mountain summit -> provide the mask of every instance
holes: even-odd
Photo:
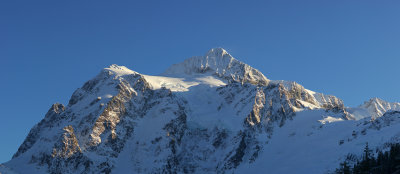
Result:
[[[366,141],[371,148],[385,150],[385,145],[400,141],[400,112],[391,111],[399,106],[376,98],[357,108],[345,107],[343,101],[337,97],[316,92],[307,89],[295,82],[268,79],[259,71],[235,59],[221,47],[209,50],[204,56],[190,58],[178,64],[173,65],[160,76],[145,75],[131,70],[124,66],[112,65],[104,69],[96,76],[73,93],[67,106],[57,103],[52,105],[42,120],[31,129],[28,135],[10,161],[0,165],[0,173],[41,174],[45,173],[58,174],[90,173],[256,173],[267,171],[271,173],[327,173],[339,166],[339,162],[350,154],[357,155],[363,153],[353,149],[362,149]]]
[[[222,48],[213,48],[207,52],[204,56],[199,56],[190,58],[181,63],[173,65],[164,72],[163,75],[171,76],[172,75],[180,75],[187,74],[185,75],[200,74],[212,74],[229,81],[233,81],[242,83],[246,83],[248,82],[253,84],[268,85],[269,81],[261,72],[244,63],[237,60],[230,55],[227,51]]]
[[[374,97],[365,102],[361,105],[355,108],[351,108],[347,109],[354,115],[354,117],[359,119],[364,118],[368,118],[375,119],[380,117],[384,115],[386,112],[391,111],[399,111],[400,109],[400,103],[391,103],[376,97]]]

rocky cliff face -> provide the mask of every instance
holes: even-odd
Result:
[[[311,91],[294,82],[268,80],[261,72],[235,59],[224,50],[217,48],[209,51],[205,56],[191,58],[168,69],[163,76],[146,76],[130,70],[122,66],[113,65],[103,70],[94,78],[75,91],[66,107],[61,104],[54,104],[41,122],[34,126],[23,143],[13,157],[6,165],[19,173],[170,173],[222,173],[234,170],[238,167],[254,163],[267,147],[276,131],[295,118],[298,112],[314,110],[335,116],[336,120],[353,120],[352,115],[347,112],[342,100],[332,96]]]

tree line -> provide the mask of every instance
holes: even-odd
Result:
[[[400,144],[398,143],[390,145],[390,150],[386,151],[378,150],[376,158],[372,150],[368,146],[367,142],[364,148],[362,158],[358,159],[352,166],[346,159],[344,162],[340,163],[340,167],[336,169],[335,173],[342,174],[400,174]]]

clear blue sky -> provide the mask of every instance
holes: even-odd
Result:
[[[311,90],[334,95],[344,100],[346,105],[355,106],[372,97],[378,97],[390,101],[400,101],[399,89],[400,83],[398,79],[400,62],[400,1],[391,0],[385,1],[371,0],[349,1],[345,0],[287,1],[204,1],[88,1],[31,1],[5,0],[0,2],[0,74],[1,84],[0,117],[2,123],[0,127],[0,163],[10,159],[33,126],[42,119],[49,108],[55,101],[66,104],[74,90],[93,77],[103,68],[112,64],[124,65],[131,69],[144,74],[159,74],[169,66],[191,56],[202,55],[212,47],[223,47],[236,58],[260,70],[270,79],[296,81]]]

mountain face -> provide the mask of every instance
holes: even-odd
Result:
[[[222,48],[215,48],[207,52],[205,56],[193,57],[170,67],[160,77],[141,74],[122,66],[114,65],[104,69],[95,77],[73,93],[67,106],[57,103],[52,106],[42,120],[32,128],[28,135],[11,160],[0,166],[0,173],[108,173],[244,173],[266,171],[270,173],[323,173],[331,171],[337,167],[340,160],[350,153],[359,154],[363,152],[353,151],[368,141],[371,147],[384,149],[386,144],[400,140],[400,114],[395,110],[399,109],[399,103],[390,103],[377,99],[373,99],[357,108],[344,107],[343,101],[334,96],[313,92],[294,82],[269,80],[262,73],[248,65],[235,59]]]

